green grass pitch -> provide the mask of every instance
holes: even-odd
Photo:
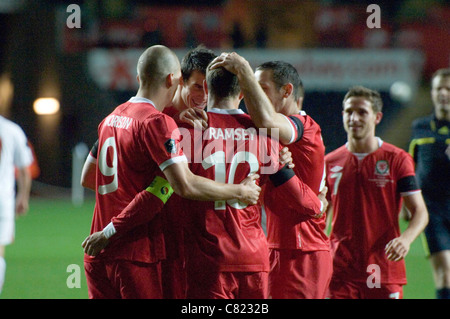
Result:
[[[81,207],[74,206],[69,199],[61,200],[33,198],[30,203],[30,210],[27,215],[16,219],[16,242],[6,248],[6,257],[7,267],[5,284],[0,299],[84,299],[88,297],[83,265],[83,254],[81,243],[89,233],[94,203],[92,199],[87,200]],[[417,239],[413,244],[406,260],[408,283],[404,289],[404,299],[435,299],[434,288],[430,265],[427,259],[420,239]],[[76,267],[79,267],[79,288],[77,287],[76,274]],[[402,229],[406,225],[402,223]]]

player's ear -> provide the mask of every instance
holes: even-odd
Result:
[[[173,84],[173,80],[174,74],[172,73],[168,74],[166,77],[165,84],[167,88],[170,88]]]
[[[284,90],[285,91],[283,96],[284,98],[288,98],[292,93],[293,95],[293,87],[292,83],[288,83],[283,86]]]
[[[203,86],[204,92],[207,96],[208,92],[208,89],[207,85],[206,80],[203,80]]]
[[[381,121],[383,116],[383,113],[381,112],[377,112],[376,117],[376,121],[374,122],[378,125]]]
[[[140,79],[138,74],[136,77],[138,83],[140,84]]]

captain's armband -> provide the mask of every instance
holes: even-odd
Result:
[[[150,185],[146,189],[146,191],[151,193],[157,197],[165,204],[169,198],[170,198],[174,191],[169,182],[165,179],[157,175]]]

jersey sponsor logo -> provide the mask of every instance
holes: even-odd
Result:
[[[168,139],[164,144],[165,147],[167,152],[169,153],[176,154],[177,152],[177,147],[174,139]]]
[[[335,173],[340,171],[344,168],[340,166],[335,166],[331,168],[330,171],[334,173]]]

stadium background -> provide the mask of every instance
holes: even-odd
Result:
[[[445,0],[363,1],[226,0],[216,1],[153,1],[133,0],[86,1],[1,0],[0,8],[0,114],[21,124],[34,148],[41,170],[33,185],[29,216],[18,219],[16,242],[5,251],[8,264],[5,287],[1,298],[87,298],[82,265],[82,252],[80,244],[89,231],[94,195],[87,190],[75,199],[71,183],[77,183],[77,177],[73,178],[75,148],[82,151],[81,158],[96,139],[97,125],[112,108],[133,96],[137,87],[135,65],[137,58],[144,48],[157,43],[173,48],[181,58],[188,49],[203,44],[219,53],[234,50],[246,57],[254,67],[265,60],[284,59],[298,67],[306,89],[304,108],[322,127],[327,153],[346,142],[341,122],[341,101],[348,87],[353,84],[361,84],[379,90],[383,96],[385,116],[377,131],[379,137],[407,150],[412,119],[432,112],[429,82],[431,74],[437,69],[450,66],[450,7]],[[405,298],[434,298],[430,267],[420,240],[416,240],[407,261],[409,283],[405,290]],[[33,109],[34,100],[41,97],[54,97],[60,102],[60,111],[51,115],[37,115]],[[68,288],[66,280],[70,274],[66,268],[72,264],[81,266],[81,288]],[[381,28],[369,28],[367,6],[372,3],[379,5],[381,14]],[[67,22],[73,11],[66,9],[74,3],[80,6],[81,28],[69,28]]]

